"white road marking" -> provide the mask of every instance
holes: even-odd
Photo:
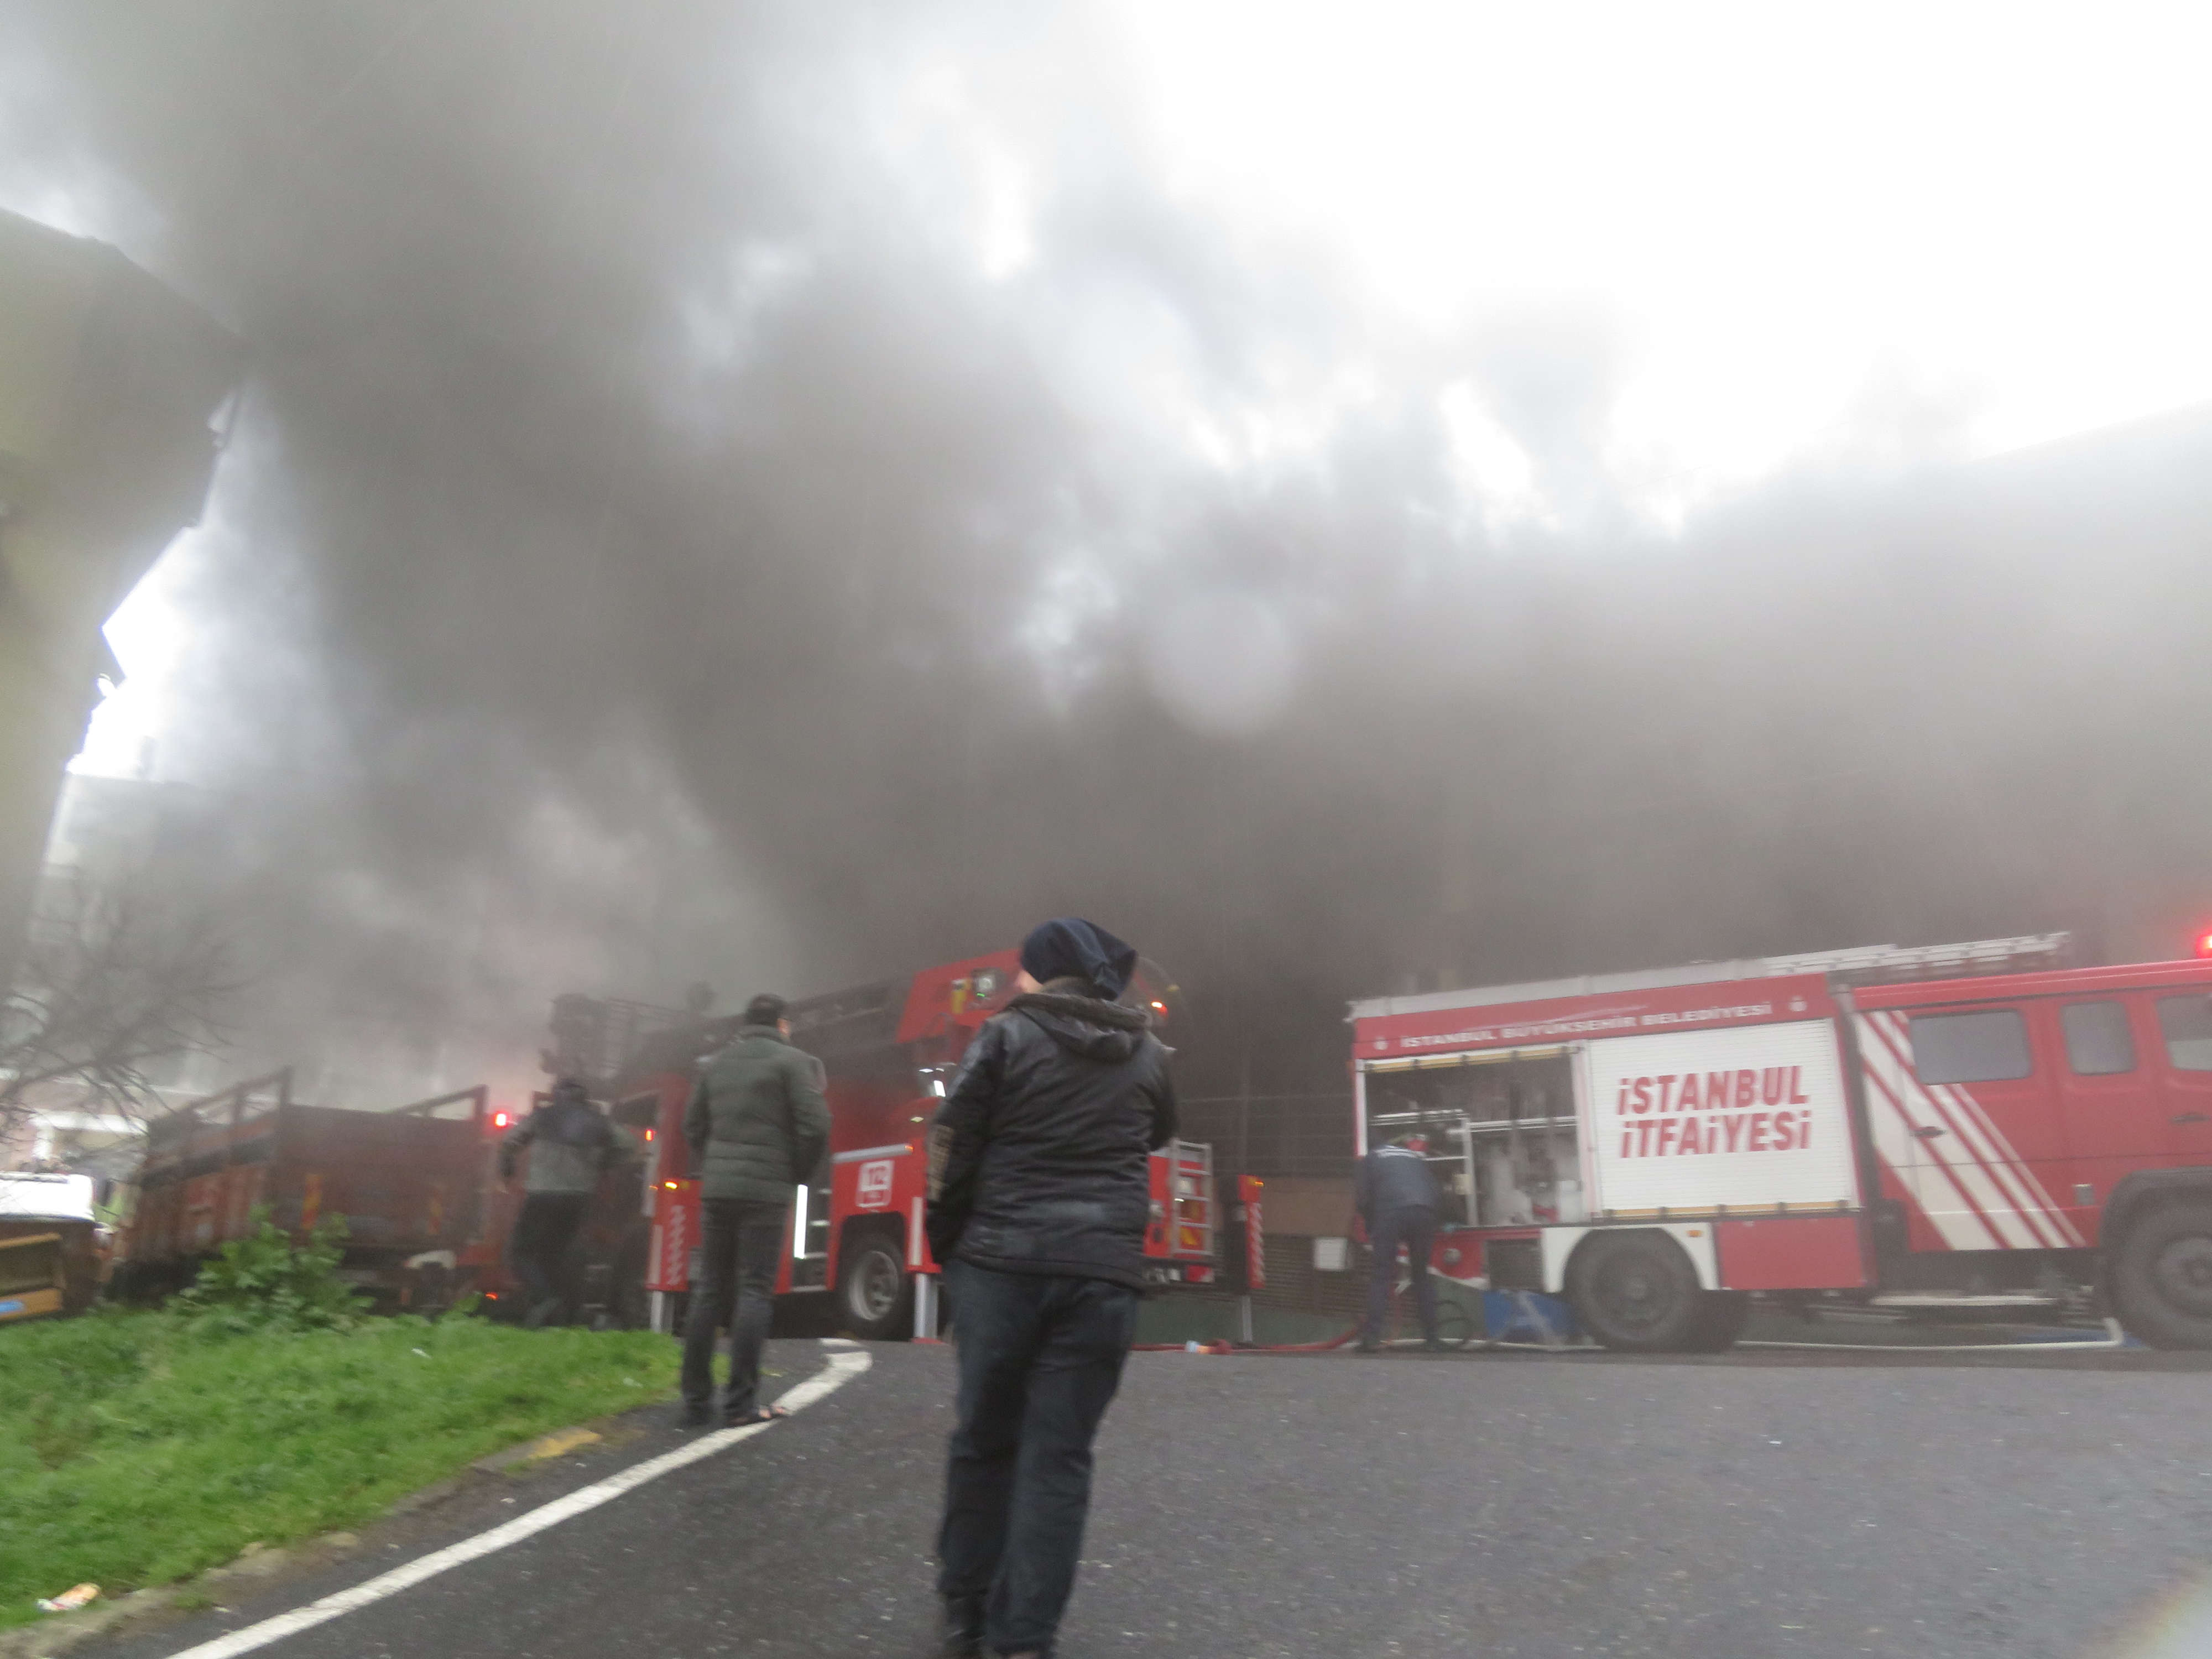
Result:
[[[417,1559],[361,1584],[171,1656],[171,1659],[224,1659],[247,1653],[392,1595],[450,1569],[490,1554],[608,1502],[665,1474],[702,1460],[763,1431],[771,1425],[760,1423],[720,1431],[552,1501],[491,1529]],[[775,1403],[796,1413],[825,1397],[869,1368],[872,1360],[864,1350],[830,1352],[825,1370],[787,1389]]]

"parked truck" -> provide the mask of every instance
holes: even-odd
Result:
[[[445,1309],[470,1282],[461,1261],[481,1244],[488,1164],[488,1091],[480,1086],[382,1112],[310,1105],[293,1100],[289,1070],[241,1083],[150,1124],[135,1209],[115,1268],[115,1291],[131,1299],[162,1296],[190,1284],[199,1265],[225,1243],[247,1235],[258,1208],[294,1236],[304,1236],[322,1217],[342,1216],[347,1227],[341,1271],[381,1310],[434,1312]]]
[[[98,1291],[101,1266],[94,1210],[95,1181],[85,1174],[27,1172],[0,1173],[0,1323],[84,1312]]]
[[[1752,1294],[1904,1307],[2102,1306],[2148,1344],[2212,1348],[2212,961],[2071,967],[2069,939],[2056,934],[1917,949],[1874,948],[1371,1000],[1352,1006],[1358,1147],[1421,1129],[1453,1210],[1436,1246],[1435,1267],[1469,1284],[1564,1294],[1586,1330],[1607,1346],[1635,1350],[1723,1349],[1740,1334]]]

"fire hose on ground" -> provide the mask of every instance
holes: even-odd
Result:
[[[1977,1343],[1899,1344],[1748,1340],[1734,1343],[1735,1349],[1759,1351],[1906,1354],[2082,1352],[2120,1351],[2130,1342],[2117,1320],[2107,1316],[2104,1321],[2105,1336],[2060,1340],[2030,1340]],[[1342,1348],[1356,1340],[1360,1328],[1355,1324],[1332,1338],[1311,1342],[1273,1344],[1236,1343],[1224,1339],[1134,1345],[1137,1352],[1183,1352],[1216,1355],[1287,1355],[1326,1352]],[[1521,1341],[1502,1339],[1473,1339],[1459,1346],[1462,1351],[1531,1352],[1561,1358],[1613,1352],[1600,1346]],[[1385,1346],[1413,1346],[1423,1341],[1418,1337],[1387,1340]]]

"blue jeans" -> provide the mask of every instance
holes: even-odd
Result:
[[[1362,1340],[1369,1341],[1380,1340],[1395,1280],[1399,1245],[1407,1246],[1411,1281],[1414,1289],[1424,1338],[1435,1341],[1437,1330],[1437,1294],[1430,1270],[1437,1220],[1433,1210],[1403,1207],[1383,1212],[1375,1222],[1370,1235],[1374,1254]]]
[[[1008,1653],[1050,1649],[1073,1584],[1087,1514],[1095,1434],[1117,1386],[1134,1334],[1139,1293],[1133,1288],[1089,1278],[1001,1272],[956,1261],[946,1267],[959,1365],[957,1424],[950,1443],[945,1506],[939,1539],[939,1592],[946,1596],[984,1598],[987,1647]]]

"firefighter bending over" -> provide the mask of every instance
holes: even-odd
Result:
[[[1438,1188],[1426,1162],[1427,1139],[1419,1133],[1409,1133],[1367,1154],[1359,1165],[1357,1179],[1357,1207],[1372,1249],[1371,1276],[1358,1350],[1371,1353],[1379,1348],[1389,1304],[1395,1288],[1400,1246],[1406,1247],[1425,1346],[1438,1351],[1437,1296],[1430,1269],[1437,1221]]]
[[[525,1200],[509,1242],[510,1261],[526,1293],[526,1323],[533,1329],[555,1320],[563,1308],[564,1262],[586,1214],[601,1173],[629,1155],[623,1138],[590,1102],[582,1083],[567,1076],[556,1082],[550,1103],[543,1104],[502,1140],[498,1158],[501,1179],[512,1181],[520,1152],[530,1150]]]

